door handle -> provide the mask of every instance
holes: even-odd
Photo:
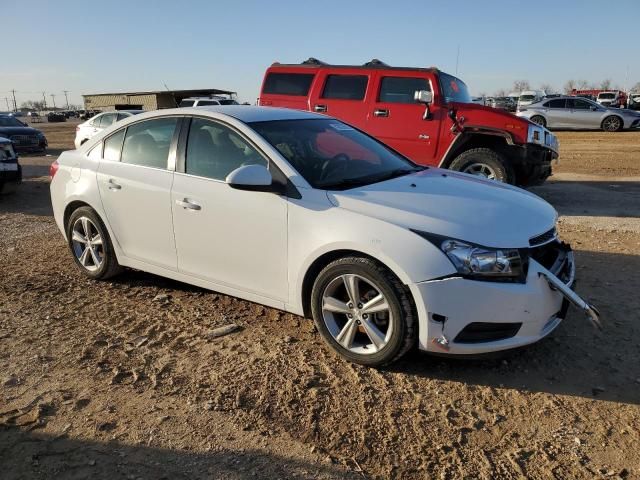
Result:
[[[107,183],[108,187],[109,190],[114,191],[119,190],[123,187],[122,186],[116,183],[113,179],[109,179]]]
[[[387,109],[377,109],[372,113],[377,117],[389,117],[389,110]]]
[[[176,200],[176,204],[186,209],[197,211],[201,210],[201,205],[198,204],[186,198],[182,199],[184,200]]]
[[[317,112],[327,112],[327,106],[325,105],[318,104],[314,106],[314,111]]]

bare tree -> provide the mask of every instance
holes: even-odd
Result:
[[[572,93],[573,90],[576,89],[577,82],[576,81],[571,79],[572,80],[569,80],[565,83],[563,88],[565,94],[569,94]]]
[[[556,89],[550,84],[548,83],[544,83],[540,85],[540,90],[544,91],[546,94],[555,93],[556,93]]]
[[[45,108],[45,106],[44,102],[40,101],[33,101],[29,100],[31,101],[26,101],[21,103],[21,109],[29,110],[33,110],[37,111],[46,109]]]
[[[588,89],[592,89],[592,85],[590,84],[585,80],[578,80],[576,83],[576,88],[580,90]]]
[[[638,82],[629,90],[632,92],[640,92],[640,82]]]
[[[495,92],[494,96],[497,97],[502,97],[507,96],[508,92],[504,89],[499,89]]]
[[[515,80],[513,84],[513,89],[514,91],[521,92],[525,90],[530,90],[530,85],[528,81],[526,80]]]
[[[613,82],[609,79],[606,79],[599,83],[599,85],[600,89],[604,90],[608,90],[611,89],[612,83]]]

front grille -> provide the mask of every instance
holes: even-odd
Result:
[[[12,135],[11,140],[17,145],[27,146],[32,145],[37,145],[38,143],[38,137],[35,135]]]
[[[570,246],[564,242],[554,241],[541,246],[529,249],[529,257],[536,261],[565,283],[569,281],[571,270],[568,254],[571,250]]]
[[[478,343],[503,340],[514,337],[517,333],[522,325],[522,323],[500,323],[474,322],[469,324],[455,337],[454,342],[459,343]]]
[[[533,247],[539,245],[546,243],[550,241],[556,237],[556,228],[554,227],[549,230],[539,235],[529,238],[529,245]]]

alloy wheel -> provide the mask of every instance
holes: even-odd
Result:
[[[611,132],[613,132],[619,130],[620,126],[620,119],[616,117],[609,117],[604,121],[603,126],[604,130]]]
[[[379,287],[372,281],[362,276],[354,274],[343,274],[332,280],[326,287],[322,297],[322,314],[325,325],[336,342],[348,351],[359,354],[373,354],[380,351],[389,341],[393,332],[394,320],[389,303]]]
[[[96,226],[89,218],[82,216],[75,221],[72,228],[72,237],[71,239],[73,251],[79,263],[86,269],[92,272],[98,270],[101,266],[104,260],[104,250],[102,238]]]
[[[482,163],[472,163],[463,170],[463,173],[467,173],[483,177],[489,179],[494,180],[498,177],[496,173],[489,165]]]

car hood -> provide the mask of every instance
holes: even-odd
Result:
[[[0,136],[23,135],[34,135],[40,133],[40,131],[36,129],[29,127],[0,127]]]
[[[337,207],[380,219],[403,227],[466,241],[487,247],[502,248],[525,248],[530,246],[529,239],[551,229],[556,223],[557,213],[551,205],[539,197],[519,188],[469,175],[435,168],[430,168],[417,173],[362,187],[341,191],[327,191],[328,199]]]

